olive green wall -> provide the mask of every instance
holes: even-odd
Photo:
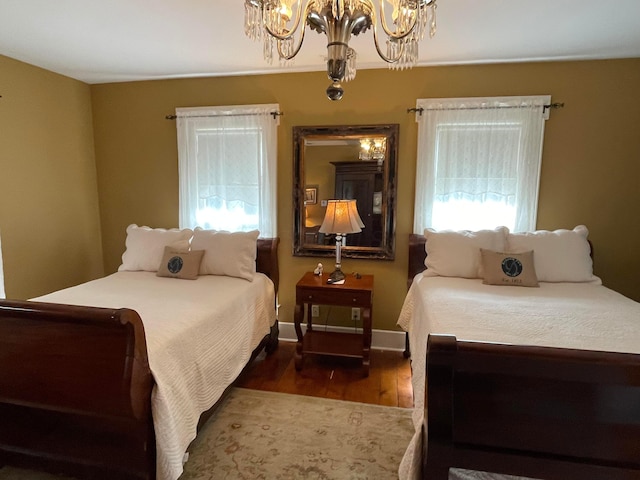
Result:
[[[640,301],[640,284],[636,277],[640,270],[640,216],[637,211],[640,206],[640,59],[623,60],[435,67],[416,68],[408,71],[360,70],[355,81],[345,85],[345,96],[340,102],[329,102],[323,93],[329,82],[321,72],[171,80],[95,85],[91,86],[105,266],[107,273],[115,270],[120,262],[127,224],[135,223],[158,227],[175,227],[178,222],[178,180],[175,123],[164,118],[178,107],[266,103],[279,103],[282,112],[278,137],[278,230],[281,241],[280,252],[281,280],[280,287],[281,321],[291,322],[294,303],[294,286],[300,275],[314,267],[318,259],[292,257],[292,126],[400,123],[398,174],[398,206],[395,261],[344,260],[344,270],[375,274],[374,329],[393,329],[406,291],[407,237],[412,228],[417,124],[413,115],[406,112],[420,98],[551,94],[554,102],[565,102],[565,108],[553,110],[546,126],[537,227],[541,229],[571,228],[578,224],[588,225],[595,248],[595,270],[606,285]]]
[[[90,89],[86,84],[0,55],[0,172],[0,233],[2,237],[6,294],[8,298],[25,299],[102,276],[104,272],[94,152]]]

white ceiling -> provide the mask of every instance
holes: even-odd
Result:
[[[283,71],[277,64],[270,66],[262,59],[262,46],[247,39],[243,32],[244,0],[0,0],[0,54],[90,83],[96,83],[165,78],[269,73]],[[434,65],[552,60],[640,57],[640,0],[438,0],[438,32],[432,40],[426,39],[420,45],[420,65]],[[309,30],[302,51],[285,71],[322,71],[326,46],[326,37]],[[358,54],[358,68],[379,68],[387,65],[377,57],[370,31],[351,41]]]

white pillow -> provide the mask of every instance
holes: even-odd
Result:
[[[257,239],[259,235],[259,230],[247,232],[230,232],[200,229],[196,227],[191,245],[193,250],[204,250],[204,256],[200,265],[200,275],[223,275],[242,278],[252,281],[256,271]]]
[[[126,249],[122,256],[122,263],[117,271],[146,271],[157,272],[163,257],[165,247],[174,244],[183,251],[194,231],[187,229],[171,229],[153,228],[132,224],[127,227],[126,231],[127,235],[125,244]]]
[[[439,276],[469,278],[481,278],[480,267],[481,263],[480,248],[501,252],[506,250],[506,239],[508,232],[507,227],[499,227],[493,230],[467,231],[469,230],[457,231],[448,230],[436,231],[432,229],[425,229],[424,234],[426,238],[425,248],[427,255],[425,260],[426,276]]]
[[[601,283],[600,279],[593,275],[593,265],[590,253],[590,246],[587,239],[589,230],[583,225],[579,225],[572,230],[561,229],[553,231],[540,230],[532,232],[516,233],[509,234],[507,239],[509,251],[515,252],[534,251],[534,262],[536,274],[539,281],[546,282],[590,282]]]

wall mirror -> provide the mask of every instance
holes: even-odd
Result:
[[[294,244],[293,255],[298,256],[335,256],[335,236],[319,232],[325,214],[327,199],[355,199],[360,216],[365,226],[360,233],[346,235],[342,250],[342,257],[393,260],[395,252],[395,234],[397,155],[399,126],[395,124],[364,126],[293,126],[294,158]]]

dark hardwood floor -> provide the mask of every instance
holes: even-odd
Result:
[[[413,407],[410,361],[404,357],[402,352],[377,350],[371,350],[369,377],[363,377],[360,360],[345,358],[318,356],[305,357],[303,369],[299,372],[295,370],[294,360],[295,342],[280,341],[279,348],[269,356],[262,352],[238,379],[236,386],[246,388],[328,398],[389,406],[408,408]]]

